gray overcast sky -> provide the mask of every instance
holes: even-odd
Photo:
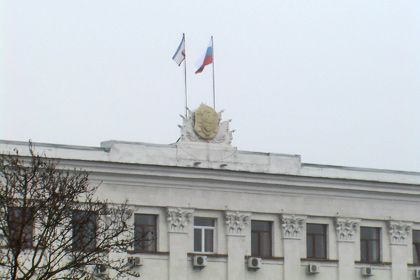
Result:
[[[96,146],[102,141],[111,139],[168,144],[177,141],[184,105],[183,67],[178,67],[171,59],[184,31],[187,37],[189,107],[194,109],[202,102],[211,103],[211,67],[206,68],[202,74],[194,75],[195,62],[207,46],[210,36],[214,36],[217,99],[216,110],[224,109],[224,119],[232,119],[231,127],[236,130],[233,144],[242,150],[300,154],[303,162],[326,164],[420,171],[420,0],[275,0],[253,1],[213,0],[209,1],[191,0],[166,1],[162,0],[36,0],[0,0],[0,138],[5,139]]]

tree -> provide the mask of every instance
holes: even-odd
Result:
[[[105,278],[120,279],[130,276],[139,276],[129,265],[125,252],[134,241],[132,223],[128,222],[132,214],[126,203],[114,204],[96,197],[99,185],[93,186],[89,181],[89,173],[82,170],[64,170],[57,161],[35,154],[32,143],[29,143],[30,156],[21,156],[16,149],[13,154],[0,154],[0,278],[5,279],[88,279]]]

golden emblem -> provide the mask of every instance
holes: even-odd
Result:
[[[217,134],[219,127],[219,116],[215,110],[207,105],[201,104],[199,108],[195,111],[194,116],[194,130],[199,137],[206,140],[212,140]]]

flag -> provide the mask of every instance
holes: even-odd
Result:
[[[175,53],[172,58],[178,66],[184,61],[186,57],[185,50],[185,35],[184,33],[181,41]]]
[[[211,39],[204,55],[205,56],[201,58],[199,62],[201,64],[197,70],[196,70],[195,74],[201,73],[204,69],[205,66],[210,64],[213,63],[213,43],[212,39]]]

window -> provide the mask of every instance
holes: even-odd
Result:
[[[9,237],[9,246],[14,248],[18,247],[23,248],[32,248],[33,242],[32,244],[33,234],[33,214],[31,208],[20,208],[14,207],[9,209],[8,217]]]
[[[361,253],[361,261],[368,263],[380,263],[380,228],[368,227],[361,227],[360,229],[361,241],[360,239]]]
[[[307,258],[320,259],[327,259],[327,225],[319,224],[311,224],[307,223]]]
[[[251,221],[251,255],[258,257],[272,257],[272,223],[268,221]]]
[[[74,211],[72,219],[73,233],[73,249],[78,250],[93,250],[96,246],[96,242],[97,214],[93,212],[85,211]]]
[[[202,253],[210,253],[214,252],[214,248],[215,226],[215,219],[209,218],[198,217],[194,217],[194,251]]]
[[[135,220],[135,226],[134,239],[135,237],[134,246],[134,250],[140,252],[156,252],[157,250],[156,242],[157,238],[157,233],[156,226],[157,216],[148,214],[135,214],[134,218]]]
[[[420,264],[420,230],[413,230],[413,263],[416,264]]]

